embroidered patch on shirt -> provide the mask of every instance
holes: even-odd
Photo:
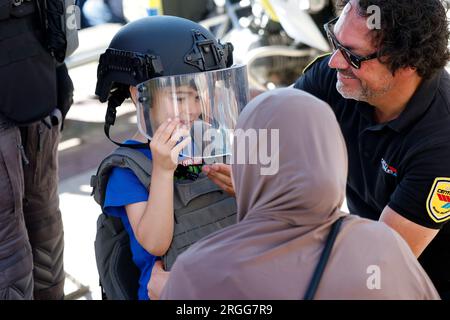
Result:
[[[429,194],[427,200],[426,208],[428,213],[433,220],[438,223],[441,223],[450,219],[450,178],[440,177],[435,179]]]
[[[397,169],[387,164],[387,163],[382,157],[381,162],[381,163],[383,171],[396,177],[397,175]]]

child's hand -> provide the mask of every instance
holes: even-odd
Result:
[[[162,123],[156,131],[150,143],[150,147],[152,154],[154,168],[160,170],[171,172],[173,173],[177,167],[179,154],[182,149],[190,143],[191,139],[188,129],[176,129],[180,122],[178,118],[173,120],[169,119]],[[179,143],[177,143],[181,137],[186,137]]]
[[[148,291],[148,295],[151,300],[158,300],[167,281],[170,274],[170,272],[168,272],[163,269],[163,265],[161,260],[159,260],[155,262],[150,279],[147,286]]]

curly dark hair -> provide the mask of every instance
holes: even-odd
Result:
[[[418,75],[427,80],[447,64],[450,58],[450,52],[448,48],[448,43],[450,35],[446,11],[447,6],[440,0],[358,0],[358,11],[361,16],[368,17],[372,14],[368,9],[372,5],[379,6],[381,14],[381,30],[374,29],[374,43],[379,50],[379,60],[387,65],[393,74],[399,69],[405,67],[412,67],[416,68]],[[337,0],[337,9],[341,9],[351,0]]]

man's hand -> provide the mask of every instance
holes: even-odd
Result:
[[[149,282],[147,286],[148,291],[148,295],[151,300],[159,300],[161,294],[170,274],[170,272],[168,272],[163,269],[163,265],[161,260],[157,260],[159,261],[156,261],[153,267],[151,277]]]
[[[231,196],[235,197],[235,193],[231,178],[231,169],[230,165],[222,164],[217,163],[212,165],[205,165],[202,170],[207,174],[208,178],[212,180],[216,184]]]

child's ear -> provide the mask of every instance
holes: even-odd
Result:
[[[133,86],[129,86],[130,96],[134,104],[136,105],[137,96],[137,92],[138,92],[137,88]]]

